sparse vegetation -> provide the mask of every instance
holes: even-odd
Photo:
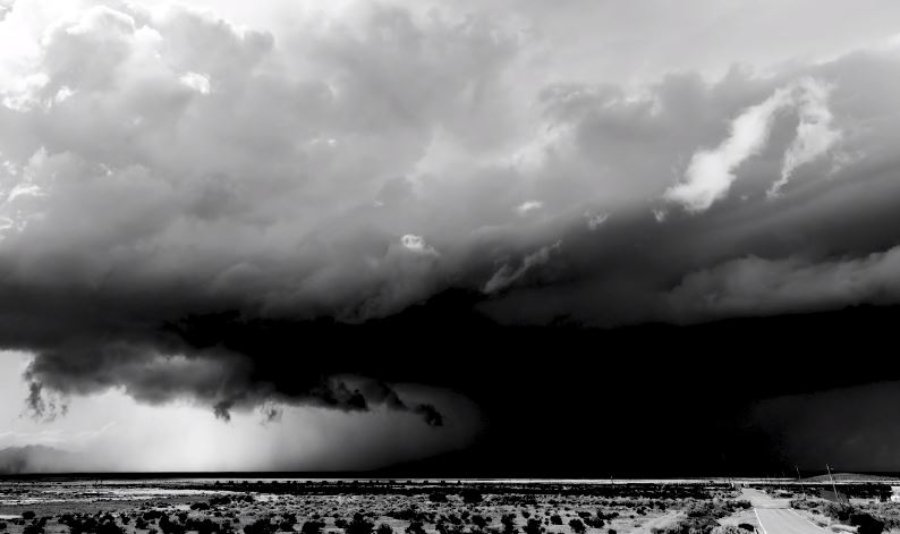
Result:
[[[900,513],[893,507],[887,508],[876,505],[871,511],[845,504],[807,499],[796,499],[789,502],[792,508],[812,511],[820,513],[838,523],[856,527],[856,534],[879,534],[884,531],[886,527],[890,529],[900,526]]]
[[[473,483],[353,481],[222,481],[210,484],[188,482],[177,487],[182,490],[201,490],[213,487],[215,492],[174,498],[145,499],[129,505],[98,499],[78,509],[93,509],[88,513],[69,513],[46,520],[37,517],[44,509],[35,506],[36,514],[27,520],[23,517],[4,521],[14,534],[412,534],[630,534],[664,524],[655,534],[712,534],[717,519],[736,512],[750,504],[736,500],[737,492],[727,486],[709,483],[689,484],[581,484],[545,482],[537,483]],[[722,527],[714,534],[737,534],[748,530]],[[875,534],[867,530],[857,534]]]

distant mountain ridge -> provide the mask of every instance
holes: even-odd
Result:
[[[833,478],[835,482],[840,482],[844,483],[851,482],[895,482],[900,480],[900,477],[869,474],[841,473],[834,473]],[[804,478],[800,481],[812,483],[831,483],[832,477],[827,474]]]
[[[76,471],[80,469],[79,454],[43,445],[28,445],[19,447],[10,447],[0,450],[0,474],[9,475],[39,473],[58,473]]]

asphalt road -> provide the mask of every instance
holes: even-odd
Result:
[[[744,496],[753,504],[757,519],[761,527],[762,534],[831,534],[827,530],[814,524],[790,508],[787,500],[771,498],[763,492],[756,490],[744,489]]]
[[[794,510],[787,508],[755,508],[756,515],[764,534],[826,534],[828,531],[814,524],[801,516]]]

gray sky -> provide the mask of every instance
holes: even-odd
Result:
[[[766,315],[900,301],[896,270],[900,64],[900,4],[891,1],[749,0],[536,1],[245,1],[4,0],[0,28],[0,347],[30,355],[24,377],[0,393],[3,407],[31,392],[31,410],[50,412],[53,395],[71,399],[70,414],[42,428],[55,431],[123,425],[126,411],[193,422],[214,412],[233,421],[208,420],[210,435],[267,437],[280,431],[312,440],[268,455],[301,466],[356,456],[344,446],[326,461],[315,451],[348,441],[347,431],[378,437],[365,461],[373,465],[467,443],[479,424],[420,429],[422,445],[405,452],[392,446],[393,430],[416,420],[437,427],[439,410],[457,415],[471,408],[465,399],[426,389],[412,395],[400,384],[379,382],[312,350],[290,356],[293,376],[244,346],[201,336],[202,321],[214,316],[213,328],[256,332],[263,324],[321,319],[352,323],[393,316],[446,290],[461,288],[483,296],[477,310],[498,323],[544,325],[560,319],[594,327],[655,321],[690,323],[735,316]],[[280,423],[258,426],[259,410],[274,405],[286,410]],[[77,425],[79,410],[98,414],[92,404],[115,407],[92,425]],[[18,420],[7,407],[4,420],[29,435],[39,423]],[[249,458],[237,442],[216,459]],[[22,366],[22,356],[5,356],[3,367]]]

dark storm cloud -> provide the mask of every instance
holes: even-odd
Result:
[[[752,411],[754,421],[773,435],[780,453],[786,460],[801,463],[801,467],[819,469],[827,463],[841,470],[864,471],[892,471],[896,469],[896,450],[900,440],[900,431],[896,424],[896,407],[900,397],[900,383],[892,380],[873,384],[798,395],[780,396],[757,403]]]
[[[17,3],[1,24],[27,29],[20,46],[3,58],[0,142],[0,345],[37,354],[27,376],[35,383],[32,407],[40,413],[45,393],[82,394],[118,387],[144,403],[193,398],[227,418],[231,410],[277,403],[302,403],[355,411],[383,406],[416,414],[432,425],[450,424],[434,406],[406,401],[390,385],[397,381],[446,383],[450,363],[433,360],[447,339],[426,335],[417,305],[447,295],[465,295],[449,308],[470,319],[474,309],[503,324],[614,326],[652,321],[687,323],[726,317],[828,309],[852,304],[896,302],[897,157],[900,65],[896,46],[868,49],[823,62],[793,62],[763,74],[737,66],[715,81],[697,72],[671,72],[635,86],[544,76],[549,46],[527,15],[500,20],[476,8],[421,10],[395,3],[357,5],[346,13],[305,19],[289,40],[184,8],[152,10],[121,2],[86,2],[55,20],[41,19],[38,1]],[[368,343],[340,325],[377,321],[389,333]],[[452,324],[459,316],[444,311],[438,319]]]
[[[561,249],[531,284],[484,305],[494,317],[504,321],[543,323],[563,319],[583,324],[618,325],[653,320],[687,323],[726,317],[833,309],[856,304],[897,302],[898,292],[891,281],[896,231],[897,158],[889,147],[897,141],[896,108],[881,92],[882,84],[897,85],[884,74],[899,69],[894,50],[853,54],[826,64],[784,71],[774,77],[758,77],[737,68],[717,84],[708,85],[691,75],[672,75],[640,97],[628,101],[615,87],[565,86],[544,93],[553,117],[569,127],[576,148],[565,161],[588,175],[581,182],[577,171],[554,178],[564,193],[588,199],[593,184],[601,183],[609,200],[598,198],[582,219],[574,214],[558,232]],[[606,215],[600,226],[584,225],[593,212]],[[695,172],[697,157],[712,159]],[[578,158],[597,158],[590,166]]]

